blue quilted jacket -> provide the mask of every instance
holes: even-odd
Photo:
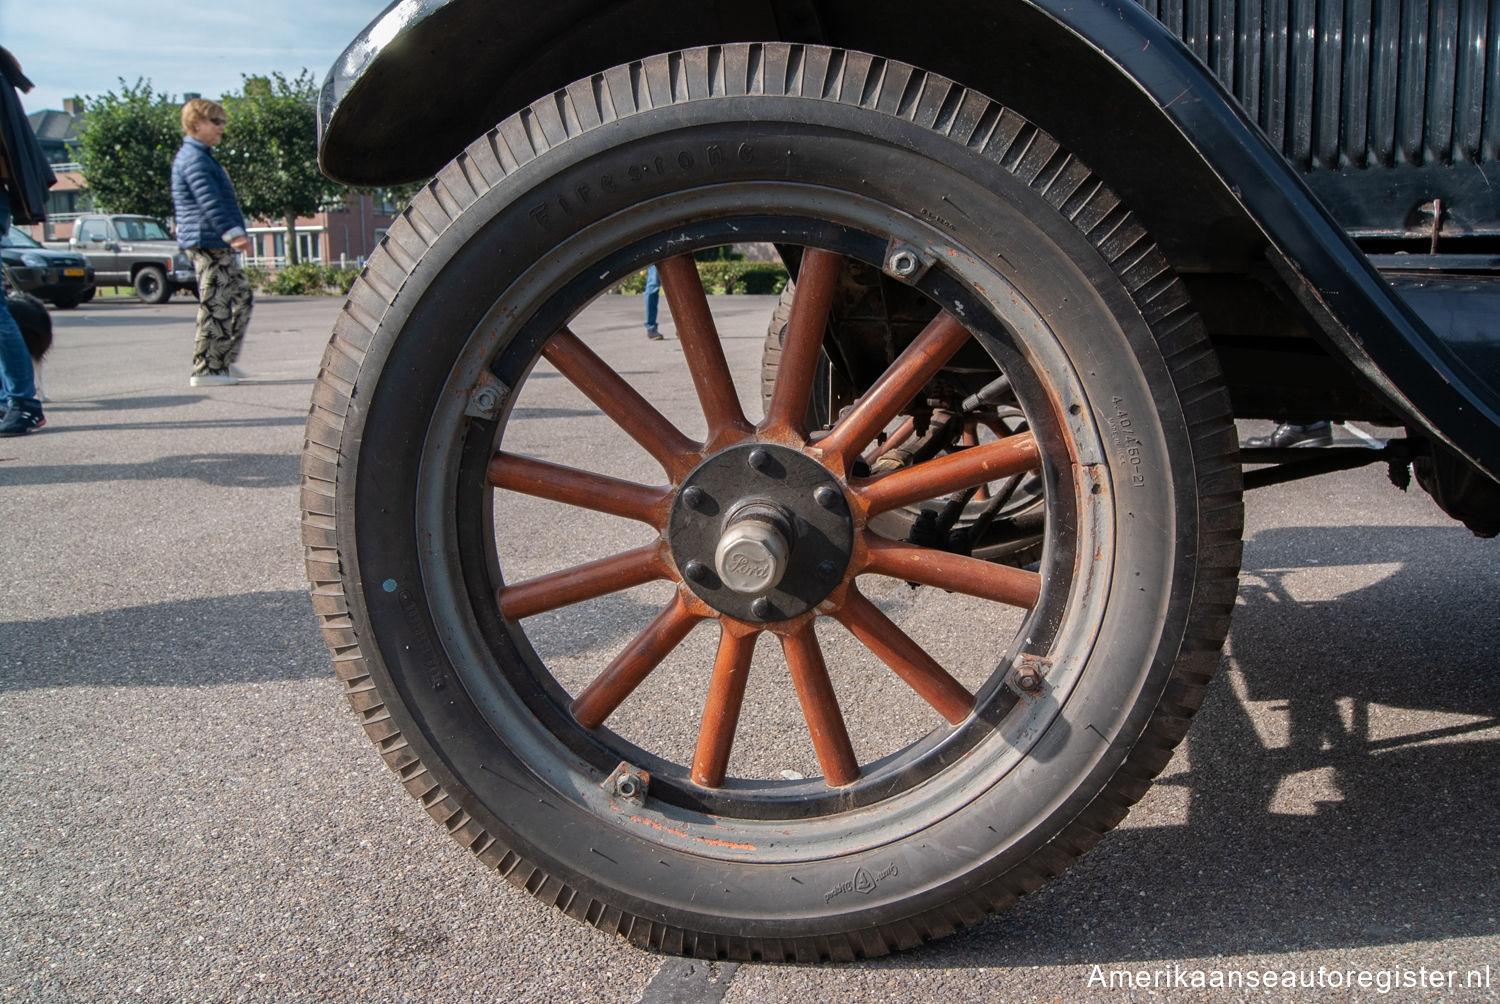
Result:
[[[209,145],[191,137],[185,137],[172,165],[171,183],[178,243],[183,248],[224,248],[230,246],[224,235],[244,231],[245,224],[231,183],[226,172],[213,156]]]

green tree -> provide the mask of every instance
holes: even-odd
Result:
[[[306,68],[292,81],[278,73],[268,77],[245,77],[242,96],[226,95],[222,99],[229,121],[218,157],[229,173],[246,219],[276,219],[284,221],[289,263],[298,263],[295,221],[298,216],[311,215],[345,191],[322,175],[316,161],[316,82]]]
[[[80,126],[78,159],[85,182],[97,210],[108,212],[137,213],[158,217],[173,216],[170,182],[171,163],[181,142],[180,104],[172,95],[155,95],[149,82],[140,78],[133,86],[120,79],[120,94],[112,92],[85,98],[85,112]]]

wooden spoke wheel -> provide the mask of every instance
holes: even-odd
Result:
[[[1216,659],[1232,602],[1238,561],[1239,486],[1228,403],[1198,323],[1159,251],[1102,183],[1009,109],[910,67],[879,64],[989,133],[977,143],[899,103],[860,100],[869,56],[793,46],[740,46],[672,54],[571,87],[480,138],[412,203],[351,295],[326,355],[308,426],[303,514],[314,600],[351,701],[389,765],[447,830],[503,875],[572,915],[663,950],[719,957],[819,958],[880,954],[969,924],[1060,870],[1123,816],[1180,737]],[[796,279],[784,300],[709,296],[695,255],[741,245],[777,247]],[[653,343],[611,290],[652,264],[660,271],[672,337]],[[773,366],[758,336],[776,311]],[[848,399],[831,394],[830,359]]]

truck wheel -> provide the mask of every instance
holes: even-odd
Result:
[[[59,309],[71,309],[75,308],[83,301],[84,297],[78,294],[64,294],[52,298],[52,302],[53,306]]]
[[[97,287],[90,287],[87,291],[83,293],[80,299],[80,302],[85,303],[92,302],[95,298],[97,291]]]
[[[150,304],[162,304],[170,298],[172,290],[166,279],[165,270],[156,266],[146,266],[139,270],[134,277],[133,286],[138,297],[142,302]]]
[[[989,99],[909,66],[828,48],[767,44],[692,49],[613,69],[537,103],[477,140],[411,202],[350,294],[324,357],[306,432],[302,517],[314,605],[349,700],[389,767],[452,836],[508,879],[573,916],[655,949],[712,958],[808,960],[880,955],[970,925],[1061,871],[1119,821],[1170,759],[1215,667],[1236,592],[1241,514],[1236,442],[1219,370],[1181,286],[1148,236],[1099,179],[1034,126]],[[722,341],[690,253],[753,240],[775,242],[801,261],[770,405],[758,425],[740,409],[757,398],[760,342]],[[1038,479],[1044,526],[1036,569],[1006,566],[895,538],[879,529],[881,514],[1024,476]],[[927,319],[864,360],[860,400],[821,434],[808,429],[805,412],[835,284],[854,269],[884,271]],[[1027,428],[871,478],[856,473],[878,437],[950,387],[991,382],[1007,377]],[[656,348],[598,321],[596,298],[649,263],[658,263],[679,341]]]

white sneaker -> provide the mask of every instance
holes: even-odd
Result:
[[[208,386],[231,385],[238,383],[238,379],[228,372],[211,373],[195,374],[190,377],[190,386],[195,387]]]

